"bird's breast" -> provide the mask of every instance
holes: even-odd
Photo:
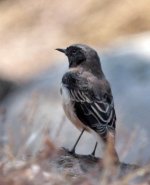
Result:
[[[74,107],[74,102],[71,100],[69,91],[67,87],[65,87],[65,86],[62,82],[61,89],[62,103],[64,111],[69,120],[79,129],[80,129],[80,130],[84,128],[88,131],[89,130],[78,118],[75,112]]]
[[[74,110],[74,106],[73,102],[72,102],[70,97],[70,93],[67,87],[62,83],[61,86],[61,90],[62,102],[63,108],[65,112],[65,113],[70,120],[73,121],[75,116]]]
[[[70,104],[71,99],[70,98],[70,93],[67,87],[62,83],[61,82],[61,87],[60,91],[61,91],[62,100],[63,104]]]

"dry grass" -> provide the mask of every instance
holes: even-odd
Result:
[[[77,162],[77,168],[72,165],[71,158],[67,155],[66,159],[60,150],[57,144],[62,139],[60,136],[63,126],[64,118],[61,119],[60,125],[55,134],[55,138],[51,140],[51,130],[45,125],[40,128],[34,120],[37,115],[38,103],[37,99],[39,99],[38,95],[34,95],[30,101],[28,101],[22,113],[23,117],[21,126],[24,131],[19,134],[20,130],[16,126],[14,122],[14,127],[16,135],[15,138],[10,129],[8,141],[1,150],[0,171],[0,184],[5,185],[39,185],[56,184],[85,185],[83,184],[96,185],[98,184],[103,185],[126,185],[131,183],[133,185],[147,185],[149,181],[150,175],[150,166],[148,165],[136,170],[128,172],[129,171],[123,170],[121,176],[117,166],[113,162],[113,152],[111,146],[112,145],[108,145],[103,163],[97,162],[96,166],[91,168],[87,173],[82,170],[88,168],[88,165],[83,167],[83,169],[79,167],[77,158],[73,158],[75,165]],[[125,153],[129,152],[133,137],[127,138],[125,142],[130,144],[126,146],[125,143],[120,153]],[[35,139],[35,143],[39,145],[38,151],[33,155],[30,153],[29,146]],[[81,162],[82,160],[86,163],[86,158],[82,157],[79,161]],[[62,158],[64,158],[68,162],[62,163]],[[40,131],[38,135],[34,138],[38,129]],[[66,135],[67,139],[71,137],[70,135]],[[55,159],[60,160],[57,164]],[[34,126],[35,130],[32,128]]]
[[[82,168],[79,167],[78,162],[83,160],[85,164],[86,164],[86,158],[82,157],[79,161],[77,158],[63,157],[65,156],[57,145],[62,138],[60,136],[63,126],[64,118],[61,119],[60,125],[55,134],[55,138],[51,140],[51,130],[45,125],[40,128],[34,120],[37,115],[37,97],[35,97],[27,103],[28,107],[27,109],[27,105],[21,115],[24,116],[23,121],[21,125],[20,125],[23,131],[22,133],[19,129],[14,122],[14,127],[16,136],[10,131],[8,136],[8,142],[1,148],[0,173],[0,184],[5,185],[42,185],[52,184],[85,185],[83,184],[96,185],[98,184],[103,185],[126,185],[131,183],[133,185],[147,185],[149,181],[150,177],[150,166],[148,165],[134,171],[130,170],[129,172],[125,170],[122,171],[121,176],[119,171],[120,167],[118,168],[114,162],[113,153],[111,145],[109,144],[105,154],[105,158],[103,162],[97,162],[97,166],[91,168],[87,167],[93,163],[91,162],[84,166],[82,163]],[[130,149],[130,145],[132,145],[132,137],[124,141],[130,144],[125,147],[125,142],[121,153],[127,153]],[[35,145],[39,145],[38,151],[32,155],[31,150],[34,150],[35,146],[31,149],[28,148],[33,141],[34,139]],[[39,130],[38,136],[33,137],[38,130]],[[75,160],[74,161],[76,167],[73,166],[71,160]],[[64,136],[69,139],[71,135]],[[62,162],[62,157],[67,163]],[[86,173],[83,169],[89,169]],[[56,162],[56,158],[60,162],[58,163]],[[33,126],[35,129],[34,131]]]
[[[45,136],[43,144],[44,148],[35,156],[30,156],[23,159],[12,158],[8,157],[0,161],[0,184],[5,185],[34,185],[32,184],[41,185],[54,184],[82,185],[86,184],[93,185],[98,185],[96,184],[105,185],[126,185],[130,184],[135,185],[148,185],[150,178],[150,165],[145,165],[147,166],[128,172],[123,171],[121,177],[117,175],[120,173],[118,167],[113,165],[106,160],[112,161],[111,155],[107,155],[107,159],[105,158],[104,162],[104,166],[102,169],[102,163],[97,162],[97,166],[91,170],[87,173],[79,171],[73,166],[71,161],[74,160],[74,164],[78,162],[76,158],[72,158],[66,157],[66,164],[64,165],[61,161],[61,159],[59,163],[56,163],[56,157],[59,162],[59,158],[62,158],[62,154],[61,153],[50,139],[50,137]],[[84,160],[82,157],[80,160]]]

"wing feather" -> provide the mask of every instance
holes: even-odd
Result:
[[[62,81],[62,82],[68,89],[69,94],[70,92],[70,98],[74,106],[74,110],[75,110],[77,116],[82,123],[89,127],[99,134],[102,138],[106,138],[108,130],[115,133],[115,127],[116,117],[114,107],[113,98],[111,94],[111,90],[108,82],[104,79],[99,79],[95,80],[95,78],[90,72],[90,78],[87,78],[87,74],[86,72],[81,74],[81,73],[70,71],[72,72],[68,72],[63,76]],[[96,86],[96,82],[97,84],[99,86]]]
[[[112,132],[115,132],[115,122],[116,118],[115,117],[115,113],[113,103],[113,98],[112,100],[109,104],[106,99],[100,100],[94,99],[94,100],[90,98],[91,97],[87,95],[88,93],[83,91],[75,90],[71,90],[70,96],[72,101],[74,102],[74,107],[77,115],[80,120],[87,126],[94,130],[102,136],[105,137],[107,134],[108,130]]]

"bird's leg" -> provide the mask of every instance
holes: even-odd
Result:
[[[72,149],[70,152],[72,154],[76,153],[75,152],[75,149],[79,141],[85,130],[85,127],[80,134]]]
[[[95,158],[95,153],[97,148],[98,142],[96,142],[95,145],[93,152],[92,151],[91,156],[94,156]]]

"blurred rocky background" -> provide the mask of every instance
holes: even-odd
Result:
[[[63,146],[71,148],[79,134],[79,131],[71,125],[64,115],[61,105],[59,90],[62,75],[68,68],[67,58],[56,51],[55,48],[60,47],[65,47],[73,43],[85,43],[95,48],[98,52],[101,59],[103,69],[107,77],[111,84],[114,97],[117,117],[117,130],[116,145],[121,161],[139,164],[145,164],[150,161],[150,151],[149,147],[150,135],[150,73],[150,1],[110,0],[99,1],[97,0],[76,1],[28,0],[1,0],[0,3],[0,100],[0,140],[2,157],[4,153],[12,157],[19,157],[26,153],[29,154],[35,154],[42,146],[43,137],[48,133],[50,137],[58,147]],[[77,152],[88,154],[93,150],[95,139],[90,134],[84,134],[77,148]],[[97,156],[101,153],[99,145]]]

